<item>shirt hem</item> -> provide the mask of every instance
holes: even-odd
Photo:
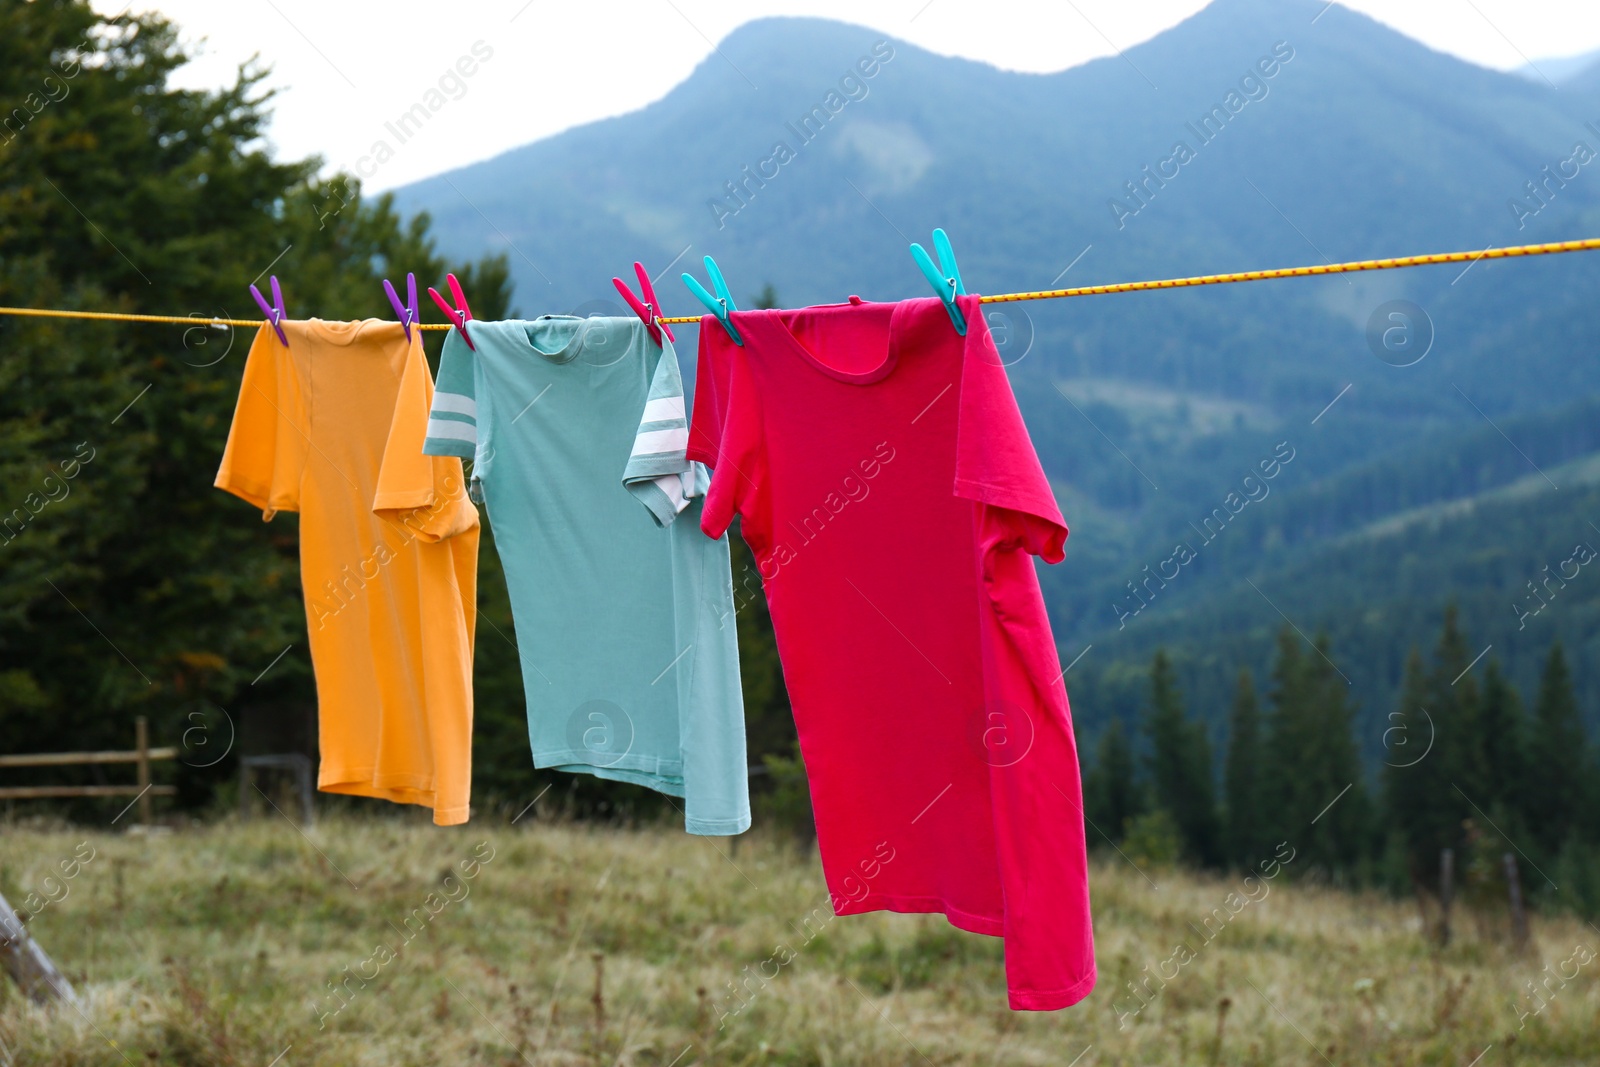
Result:
[[[680,767],[657,760],[649,760],[637,757],[625,757],[609,763],[596,762],[596,754],[591,752],[558,751],[534,754],[534,767],[572,773],[588,773],[600,778],[639,785],[670,796],[682,798],[686,795]],[[668,768],[675,768],[678,773],[671,773]]]
[[[999,937],[1003,936],[1004,926],[1003,919],[981,915],[949,906],[942,898],[918,896],[891,896],[872,894],[858,901],[848,901],[842,908],[835,904],[835,915],[861,914],[876,911],[887,911],[911,914],[931,913],[944,915],[953,926],[969,932]]]
[[[423,774],[405,774],[375,775],[372,769],[330,769],[324,766],[318,774],[317,791],[338,795],[357,796],[400,804],[414,805],[428,808],[433,811],[435,825],[458,825],[468,821],[471,806],[466,804],[438,807],[434,776]]]
[[[443,808],[434,808],[434,824],[441,826],[461,825],[469,822],[470,812],[470,805],[464,805],[459,807]]]
[[[689,464],[686,456],[682,453],[662,453],[654,455],[638,456],[631,457],[627,465],[624,477],[626,481],[643,478],[647,479],[672,474],[684,474],[689,472]]]
[[[328,769],[325,764],[318,778],[319,789],[326,785],[370,786],[384,788],[407,788],[432,791],[434,778],[430,773],[397,773],[377,775],[374,768],[360,768],[350,769],[338,768]]]
[[[1095,987],[1097,980],[1097,969],[1093,965],[1083,979],[1065,988],[1056,990],[1008,990],[1008,1005],[1011,1010],[1042,1011],[1053,1011],[1069,1007],[1083,1000]]]
[[[743,833],[749,829],[752,822],[750,813],[746,812],[739,817],[726,819],[685,818],[685,832],[702,836],[731,836]]]
[[[1005,492],[997,487],[963,478],[957,478],[954,483],[954,491],[959,496],[1033,517],[1050,528],[1048,537],[1033,552],[1033,546],[1025,546],[1048,564],[1060,563],[1064,558],[1064,546],[1070,531],[1059,514],[1053,516],[1043,514],[1031,508],[1018,506],[1010,500]]]
[[[624,484],[629,491],[646,509],[659,527],[668,527],[681,513],[668,496],[651,477],[639,480],[626,479]],[[689,501],[685,498],[685,508]]]
[[[1005,936],[1003,919],[981,915],[950,907],[939,897],[869,895],[859,901],[849,901],[843,907],[835,905],[835,914],[840,916],[878,911],[943,914],[954,927],[968,932],[999,937]],[[1097,982],[1097,970],[1092,961],[1086,976],[1066,987],[1052,990],[1008,989],[1008,1005],[1011,1010],[1052,1011],[1072,1006],[1089,995]]]
[[[534,767],[542,769],[559,764],[576,764],[603,769],[636,771],[668,778],[682,779],[682,765],[681,761],[628,753],[612,758],[602,752],[566,749],[541,751],[533,753]]]
[[[472,443],[463,442],[459,445],[453,442],[448,442],[430,438],[425,440],[422,451],[424,455],[437,456],[451,456],[464,459],[473,459],[476,452],[476,446]]]
[[[247,483],[232,476],[230,472],[224,471],[219,473],[213,483],[215,487],[239,498],[263,511],[265,520],[280,511],[298,511],[298,507],[292,503],[272,504],[270,489],[257,483]]]

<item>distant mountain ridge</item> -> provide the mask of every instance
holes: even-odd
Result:
[[[1547,78],[1559,86],[1592,69],[1600,62],[1600,48],[1575,55],[1556,57],[1546,57],[1531,61],[1516,69],[1514,73],[1529,79],[1542,81]]]
[[[1222,0],[1127,52],[1051,74],[1021,74],[930,53],[871,28],[809,18],[758,19],[737,29],[667,96],[634,113],[587,125],[397,191],[402,209],[429,211],[451,256],[507,251],[524,314],[614,305],[608,280],[637,258],[657,273],[669,313],[697,311],[676,275],[713,254],[743,301],[771,283],[786,307],[863,295],[888,300],[926,294],[906,247],[941,225],[952,235],[969,289],[995,292],[1600,236],[1600,165],[1563,166],[1581,142],[1599,154],[1600,67],[1563,71],[1562,87],[1461,62],[1323,0]],[[991,314],[1026,420],[1073,529],[1066,562],[1044,573],[1064,660],[1094,648],[1072,675],[1082,722],[1130,713],[1138,695],[1121,683],[1159,640],[1173,647],[1194,701],[1219,718],[1238,665],[1265,666],[1281,606],[1307,634],[1324,625],[1365,665],[1352,668],[1364,716],[1388,712],[1405,646],[1431,641],[1437,613],[1450,598],[1525,686],[1538,650],[1507,606],[1565,531],[1581,528],[1591,492],[1580,485],[1503,499],[1495,487],[1600,452],[1586,422],[1600,376],[1600,255],[1592,254],[994,307]],[[1282,442],[1296,454],[1267,499],[1249,507],[1133,621],[1121,626],[1110,606],[1145,565],[1171,558],[1175,541]],[[1541,632],[1566,636],[1591,709],[1600,704],[1600,613],[1578,609],[1588,594],[1576,583],[1565,609],[1540,617]],[[1425,357],[1404,367],[1380,346],[1392,301],[1409,301]],[[1387,539],[1354,535],[1418,510]],[[1384,573],[1414,557],[1417,584]],[[1381,541],[1383,557],[1357,565]]]

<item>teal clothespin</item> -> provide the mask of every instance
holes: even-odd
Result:
[[[744,343],[737,329],[731,322],[730,313],[737,310],[724,278],[713,258],[708,255],[703,259],[716,293],[715,297],[691,274],[686,272],[682,276],[684,282],[691,292],[720,322],[736,345],[743,347]]]
[[[958,333],[964,336],[968,330],[963,316],[955,301],[955,295],[967,295],[961,279],[951,244],[945,232],[937,227],[933,232],[933,243],[940,262],[936,265],[925,249],[918,242],[909,246],[912,256],[943,303]]]

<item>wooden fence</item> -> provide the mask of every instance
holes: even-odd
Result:
[[[151,822],[151,797],[169,796],[177,792],[173,786],[151,785],[150,766],[151,762],[177,759],[178,751],[175,747],[150,748],[147,719],[142,716],[136,719],[135,748],[131,751],[102,751],[11,755],[0,755],[0,770],[19,767],[64,766],[131,763],[136,765],[137,783],[131,785],[46,786],[20,786],[0,787],[0,800],[17,799],[133,796],[138,798],[140,823],[147,825]]]

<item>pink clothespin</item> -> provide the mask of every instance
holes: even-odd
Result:
[[[419,321],[417,289],[414,273],[407,273],[407,304],[402,305],[394,288],[387,278],[383,280],[383,287],[399,320],[404,328],[406,339],[410,342],[412,327]]]
[[[270,306],[255,284],[249,285],[249,290],[267,320],[272,326],[283,345],[288,348],[289,343],[281,323],[287,316],[278,280],[275,275],[270,277],[270,288],[274,302]]]
[[[634,266],[643,296],[643,301],[618,277],[613,278],[614,285],[632,309],[645,322],[652,339],[658,346],[662,345],[662,331],[668,340],[676,341],[670,327],[659,322],[660,310],[656,295],[648,274],[642,264],[636,260]]]
[[[477,351],[467,330],[467,323],[472,321],[473,317],[456,276],[452,273],[447,275],[447,280],[455,305],[448,304],[435,288],[429,287],[427,291],[434,302],[457,329],[470,349]]]

